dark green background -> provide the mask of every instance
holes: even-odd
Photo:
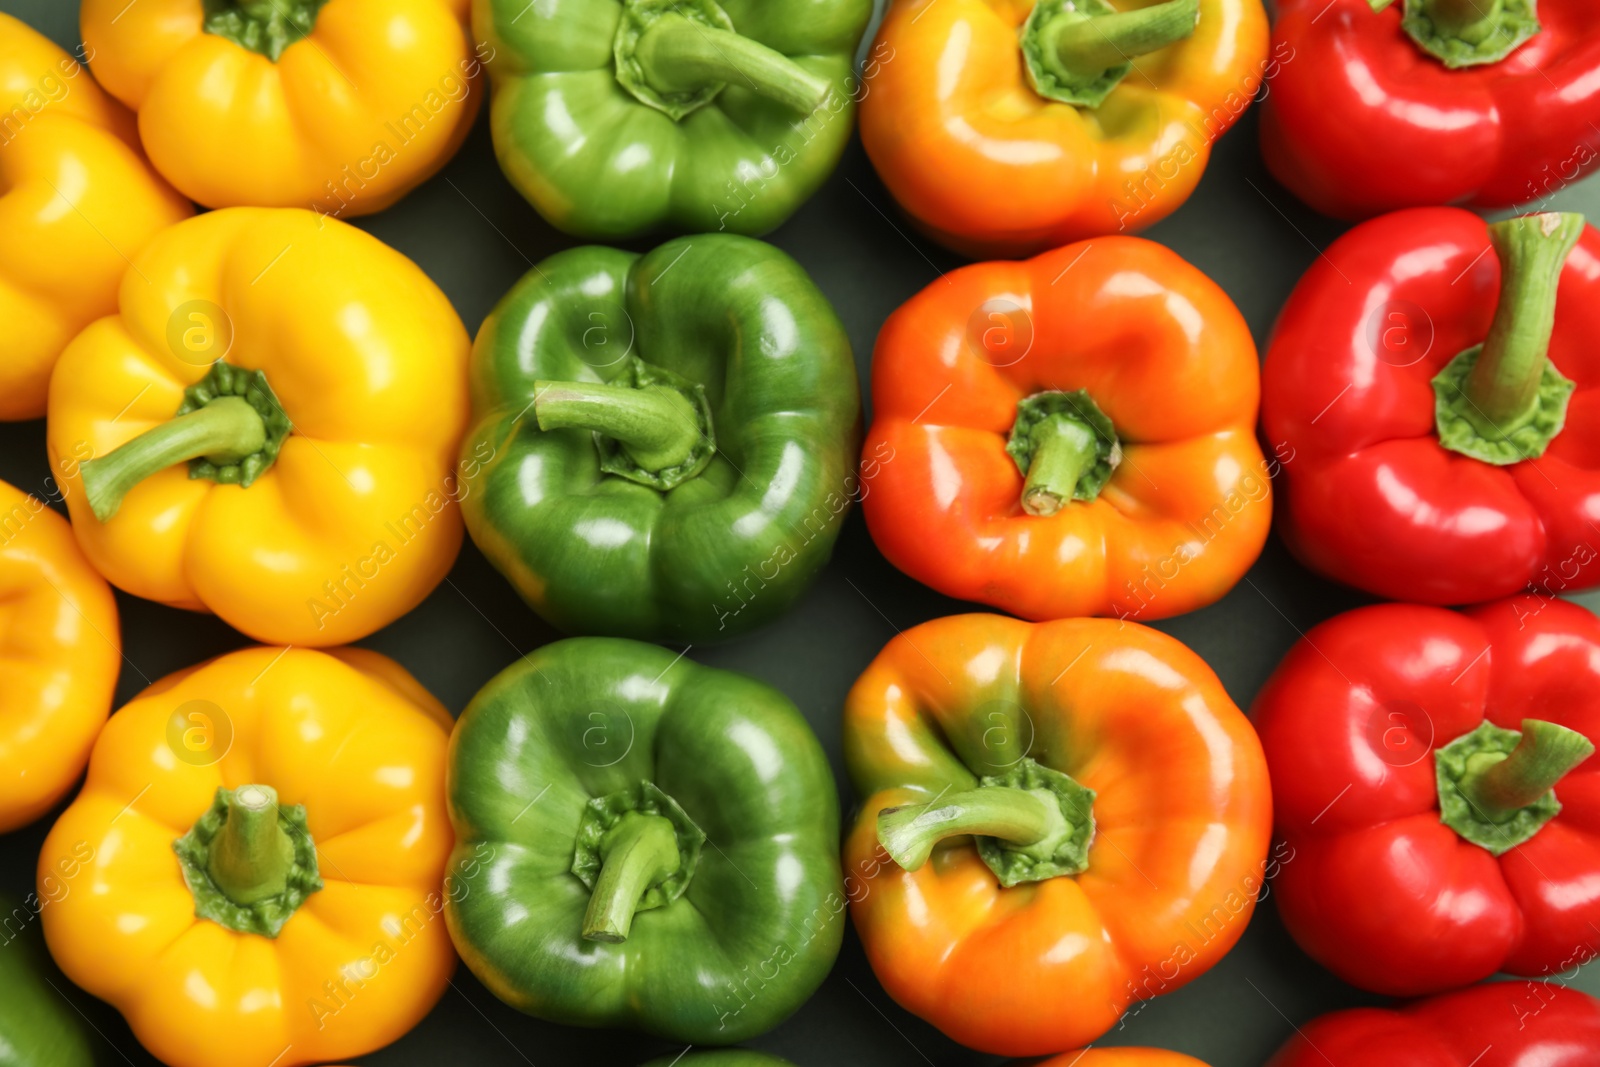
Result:
[[[969,607],[937,595],[898,573],[878,554],[857,512],[849,518],[830,566],[796,610],[772,626],[729,645],[691,649],[700,662],[747,672],[780,688],[802,708],[830,755],[847,814],[855,805],[840,760],[840,708],[849,685],[895,631]],[[1308,959],[1285,934],[1269,897],[1238,947],[1216,969],[1184,989],[1139,1007],[1102,1044],[1160,1046],[1188,1053],[1219,1067],[1258,1067],[1298,1024],[1325,1011],[1379,1000],[1334,980]],[[545,224],[502,177],[492,156],[485,108],[460,154],[437,176],[386,212],[354,222],[415,260],[443,288],[473,332],[496,300],[537,260],[575,243]],[[1261,346],[1294,282],[1344,226],[1308,212],[1268,176],[1258,156],[1254,110],[1221,141],[1196,195],[1175,216],[1148,231],[1218,281],[1239,305]],[[833,302],[849,331],[864,385],[877,329],[894,307],[964,260],[912,235],[855,139],[833,179],[771,240],[799,259]],[[556,638],[469,543],[448,578],[418,609],[362,643],[396,657],[457,714],[481,685],[520,654]],[[462,967],[439,1006],[408,1037],[358,1063],[391,1067],[457,1062],[491,1067],[634,1064],[675,1049],[636,1034],[567,1029],[525,1017],[496,1000]],[[795,1017],[752,1045],[809,1066],[964,1067],[1001,1061],[963,1048],[893,1004],[877,984],[852,930],[830,979]],[[1363,598],[1314,578],[1291,560],[1275,535],[1261,560],[1231,595],[1209,609],[1155,624],[1197,650],[1217,671],[1234,699],[1244,707],[1300,632]],[[249,642],[214,618],[172,610],[119,594],[125,652],[118,703],[167,673]],[[43,423],[0,424],[0,477],[39,496],[48,495]],[[0,839],[0,890],[20,897],[32,888],[33,865],[51,818]],[[101,1064],[152,1064],[115,1011],[74,990],[75,1002],[98,1029]],[[58,0],[0,0],[0,10],[16,14],[69,49],[77,47],[76,5]],[[1555,197],[1548,205],[1600,215],[1600,184],[1590,182]],[[1600,967],[1591,966],[1573,984],[1600,995]]]

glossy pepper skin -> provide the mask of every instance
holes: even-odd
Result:
[[[699,665],[658,647],[620,639],[579,638],[547,645],[502,672],[478,694],[460,719],[450,750],[450,811],[458,834],[446,914],[456,946],[469,967],[502,1001],[541,1018],[574,1026],[636,1028],[689,1044],[718,1044],[741,1041],[770,1029],[801,1005],[826,976],[839,950],[843,927],[836,790],[822,748],[793,704],[761,682]]]
[[[827,560],[847,510],[861,491],[854,470],[860,418],[857,380],[849,342],[831,306],[798,264],[768,244],[728,234],[676,239],[643,256],[590,246],[553,255],[524,277],[487,317],[471,355],[474,425],[462,445],[463,508],[473,540],[542,616],[567,632],[695,642],[734,636],[778,616],[798,599]]]
[[[1600,233],[1571,225],[1574,216],[1541,215],[1498,225],[1538,235],[1548,221],[1577,239],[1563,266],[1546,256],[1544,296],[1554,300],[1553,330],[1542,348],[1530,327],[1528,357],[1574,383],[1563,426],[1530,443],[1494,432],[1483,437],[1490,445],[1512,444],[1490,462],[1451,447],[1442,441],[1436,378],[1455,365],[1464,352],[1495,337],[1502,311],[1516,323],[1521,294],[1502,294],[1504,250],[1490,245],[1515,234],[1493,235],[1473,213],[1453,208],[1419,208],[1374,219],[1346,233],[1306,272],[1279,316],[1263,367],[1263,430],[1269,444],[1284,461],[1280,531],[1295,554],[1320,573],[1388,599],[1446,605],[1487,602],[1535,585],[1557,593],[1600,583],[1595,524],[1600,517],[1600,300]],[[1488,408],[1483,399],[1464,406],[1469,415]],[[1522,260],[1539,255],[1523,242]]]
[[[257,648],[232,653],[160,680],[113,715],[96,745],[85,787],[46,838],[39,864],[40,885],[72,858],[82,863],[69,889],[41,911],[49,949],[69,979],[120,1009],[143,1046],[172,1067],[250,1067],[323,1063],[361,1055],[395,1040],[420,1020],[444,992],[455,960],[441,915],[445,866],[452,844],[443,791],[450,715],[396,663],[361,649],[318,650]],[[175,841],[192,836],[225,794],[234,798],[220,829],[195,864],[175,859]],[[277,856],[279,847],[295,851],[287,889],[271,885],[257,847]],[[254,827],[266,840],[241,832],[248,860],[223,871],[216,856],[237,827]],[[265,822],[246,822],[239,812],[244,794],[276,791]],[[281,920],[275,936],[252,923]]]
[[[977,264],[952,272],[898,308],[880,331],[873,362],[873,415],[861,466],[864,512],[876,545],[900,570],[950,596],[985,603],[1034,620],[1083,615],[1157,619],[1208,605],[1230,590],[1260,554],[1271,519],[1270,473],[1253,431],[1259,389],[1256,353],[1247,325],[1222,290],[1171,251],[1141,238],[1110,237],[1063,248],[1028,261]],[[1081,433],[1096,452],[1077,463],[1065,446],[1059,466],[1042,443],[1024,468],[1015,447],[1026,416],[1038,404],[1065,404],[1080,416],[1104,415],[1110,424],[1079,417],[1057,428]]]
[[[1316,211],[1339,218],[1357,220],[1402,208],[1454,203],[1493,208],[1542,199],[1593,169],[1600,153],[1600,36],[1593,31],[1593,9],[1582,0],[1538,0],[1537,15],[1544,29],[1499,61],[1452,69],[1424,50],[1402,28],[1402,4],[1378,13],[1363,0],[1281,0],[1273,31],[1274,47],[1292,50],[1294,61],[1283,63],[1263,103],[1260,129],[1264,156],[1274,176]],[[1418,5],[1414,7],[1449,7],[1448,0]]]
[[[0,942],[0,1067],[93,1067],[94,1059],[82,1021],[73,1005],[51,987],[44,973],[44,948],[36,942],[39,936],[31,927],[37,915],[31,907],[0,897],[0,914],[4,915],[5,933]]]
[[[661,231],[766,233],[785,221],[831,174],[853,130],[856,103],[863,91],[852,73],[853,55],[874,8],[870,0],[561,0],[529,6],[518,0],[473,0],[475,34],[493,49],[491,120],[496,155],[508,179],[552,226],[581,238],[615,240]]]
[[[209,610],[252,638],[323,647],[367,635],[411,609],[441,580],[456,556],[462,535],[453,465],[467,419],[466,332],[444,294],[408,259],[348,224],[307,211],[240,208],[209,213],[163,232],[137,260],[123,282],[119,314],[93,323],[65,351],[53,378],[47,444],[81,544],[96,568],[129,593],[192,610]]]
[[[1589,1067],[1600,1044],[1600,1003],[1576,989],[1542,982],[1489,983],[1410,1004],[1398,1010],[1364,1008],[1330,1013],[1303,1025],[1266,1067]]]
[[[79,22],[93,70],[105,88],[137,113],[140,139],[154,167],[184,194],[208,207],[250,206],[295,207],[346,218],[383,210],[442,167],[463,141],[478,107],[482,57],[472,49],[463,21],[468,0],[146,0],[132,6],[114,0],[83,0]]]
[[[1097,106],[1042,96],[1018,40],[1029,41],[1035,4],[1020,0],[897,0],[889,5],[877,37],[879,65],[861,105],[862,141],[882,180],[919,227],[944,244],[975,257],[1028,254],[1091,236],[1142,229],[1169,215],[1187,200],[1202,176],[1213,144],[1237,119],[1278,64],[1268,58],[1268,24],[1260,0],[1191,0],[1184,36],[1144,56],[1147,46],[1089,29],[1086,43],[1110,49],[1100,65],[1131,59],[1135,71],[1120,79]],[[1089,13],[1145,10],[1149,3],[1119,0],[1113,5],[1080,4]]]
[[[0,320],[7,324],[0,345],[0,421],[43,417],[50,372],[63,347],[85,324],[115,310],[117,290],[129,261],[156,232],[192,214],[193,207],[154,173],[141,154],[131,115],[101,90],[79,61],[16,18],[0,12],[0,194]]]
[[[1085,618],[1034,625],[993,615],[963,615],[926,622],[891,641],[857,681],[846,701],[844,728],[845,760],[863,804],[844,851],[852,916],[875,972],[893,999],[961,1043],[988,1052],[1022,1057],[1090,1044],[1107,1031],[1131,1003],[1176,989],[1211,968],[1242,935],[1266,876],[1271,814],[1266,768],[1255,734],[1203,660],[1174,639],[1137,624]],[[1060,810],[1038,799],[1040,787],[1053,790]]]
[[[1257,699],[1253,714],[1272,773],[1278,833],[1296,857],[1276,879],[1279,913],[1302,948],[1348,983],[1389,995],[1414,996],[1466,985],[1500,971],[1531,976],[1566,970],[1587,959],[1593,924],[1600,921],[1600,849],[1590,835],[1600,816],[1600,764],[1587,757],[1600,727],[1600,623],[1591,613],[1560,599],[1527,596],[1492,603],[1462,614],[1435,607],[1389,604],[1357,609],[1315,627],[1286,657]],[[1573,743],[1527,797],[1545,804],[1543,810],[1485,827],[1451,809],[1465,792],[1437,778],[1459,738],[1467,745],[1486,720],[1531,742],[1527,722],[1553,723],[1567,731],[1540,726],[1547,748]],[[1492,810],[1490,802],[1473,793],[1473,810]],[[1558,813],[1552,817],[1547,795],[1551,784]],[[1516,767],[1506,758],[1502,775]]]
[[[0,692],[0,834],[28,824],[52,808],[79,779],[95,739],[110,711],[122,655],[118,616],[111,590],[82,554],[66,521],[40,500],[0,481],[0,659],[7,663],[5,687]]]

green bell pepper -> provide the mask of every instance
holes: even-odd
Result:
[[[690,1053],[658,1058],[649,1062],[643,1067],[795,1067],[790,1061],[756,1051],[740,1049],[729,1049],[699,1053]]]
[[[31,929],[38,914],[7,899],[0,902],[0,918],[7,920],[0,927],[0,1067],[92,1067],[94,1060],[76,1008],[65,997],[59,989],[52,989],[45,978],[44,951]],[[69,988],[64,978],[56,981]]]
[[[765,1032],[797,1009],[825,978],[839,950],[844,925],[836,789],[821,746],[796,708],[776,690],[746,677],[698,665],[656,646],[618,639],[578,638],[546,645],[493,678],[463,712],[452,738],[447,785],[457,842],[447,882],[445,916],[457,949],[476,976],[504,1002],[542,1019],[579,1026],[636,1028],[692,1044],[730,1044]]]
[[[621,239],[660,229],[764,234],[787,219],[833,171],[852,131],[859,88],[852,74],[853,55],[873,10],[869,0],[474,0],[475,33],[491,47],[491,128],[497,156],[507,177],[551,224],[579,237]]]
[[[566,632],[697,642],[735,636],[777,616],[798,599],[827,561],[846,512],[858,494],[859,390],[848,339],[830,305],[798,264],[768,244],[735,235],[702,235],[670,241],[644,256],[601,247],[576,248],[550,257],[523,278],[489,315],[478,334],[471,358],[474,423],[462,446],[462,509],[473,540],[542,616]]]

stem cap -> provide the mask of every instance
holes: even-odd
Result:
[[[314,843],[309,833],[305,808],[301,805],[280,805],[270,787],[247,785],[235,790],[218,788],[212,805],[173,846],[185,881],[194,899],[196,916],[215,922],[233,931],[276,938],[286,922],[310,894],[322,888]],[[280,890],[242,904],[228,895],[212,875],[212,854],[229,823],[260,815],[261,837],[250,843],[267,852],[287,851],[285,866],[268,862],[266,874]],[[275,811],[275,821],[264,805]],[[236,803],[245,811],[233,812]]]
[[[1439,59],[1447,68],[1454,69],[1500,62],[1542,29],[1536,9],[1537,0],[1475,0],[1468,6],[1469,20],[1459,24],[1435,11],[1428,0],[1405,0],[1402,27],[1423,51]]]
[[[1133,68],[1132,58],[1164,48],[1192,35],[1200,17],[1198,0],[1174,0],[1128,11],[1120,11],[1105,0],[1038,0],[1022,29],[1020,40],[1026,72],[1034,91],[1046,99],[1091,108],[1099,107]]]
[[[662,907],[680,898],[692,879],[706,838],[705,834],[675,800],[650,781],[642,781],[637,786],[590,800],[580,820],[571,871],[591,892],[596,888],[605,860],[603,842],[607,834],[632,813],[662,816],[672,824],[681,860],[674,871],[645,889],[633,910],[640,911]]]
[[[202,25],[204,32],[223,37],[248,50],[264,56],[276,64],[286,47],[310,35],[319,11],[328,0],[203,0],[204,17]]]
[[[1441,821],[1467,840],[1498,856],[1528,841],[1562,810],[1552,786],[1564,775],[1595,752],[1594,744],[1574,730],[1541,720],[1523,720],[1523,731],[1504,729],[1488,721],[1434,752]]]
[[[1022,505],[1030,514],[1051,515],[1071,499],[1089,501],[1096,498],[1121,461],[1122,453],[1114,425],[1085,390],[1071,392],[1051,391],[1038,393],[1020,400],[1006,449],[1021,473],[1027,476]]]

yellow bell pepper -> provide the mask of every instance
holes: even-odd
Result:
[[[93,743],[110,710],[120,662],[120,638],[116,608],[110,588],[83,557],[66,522],[41,501],[0,480],[0,661],[5,681],[0,687],[0,834],[24,825],[44,814],[60,800],[80,776]]]
[[[437,171],[458,149],[476,114],[483,57],[472,49],[464,24],[464,0],[83,0],[79,21],[92,68],[106,89],[138,113],[139,134],[154,166],[176,187],[205,206],[297,206],[344,218],[384,209]]]
[[[403,669],[373,652],[254,648],[232,653],[158,681],[113,715],[96,743],[84,789],[51,829],[38,862],[40,893],[54,887],[41,914],[48,946],[67,977],[120,1010],[145,1048],[173,1067],[291,1067],[359,1056],[399,1038],[426,1014],[446,989],[456,959],[441,912],[444,873],[453,842],[444,786],[448,715]]]
[[[79,61],[13,16],[0,13],[0,325],[0,420],[34,419],[44,415],[50,370],[63,347],[86,323],[115,310],[117,287],[129,261],[157,231],[194,213],[192,206],[153,172],[140,153],[132,115],[103,93]]]
[[[343,643],[369,634],[412,608],[442,579],[456,556],[462,535],[453,462],[468,416],[465,329],[444,295],[412,262],[355,227],[302,210],[234,208],[205,214],[166,230],[137,257],[122,286],[119,313],[91,324],[64,351],[52,382],[47,443],[81,546],[102,575],[127,592],[175,606],[212,612],[262,642],[317,646]]]

